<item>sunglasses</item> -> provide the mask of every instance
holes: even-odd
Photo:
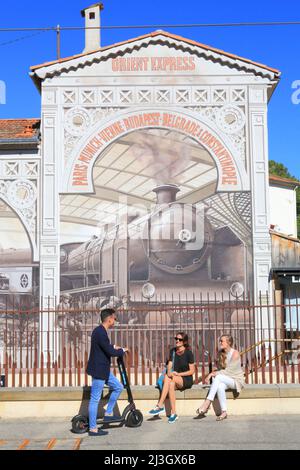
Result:
[[[175,337],[174,336],[175,341],[183,341],[183,338]]]

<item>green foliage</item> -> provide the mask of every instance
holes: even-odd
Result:
[[[296,178],[290,174],[287,168],[281,163],[276,162],[273,160],[269,160],[269,172],[271,175],[280,176],[278,177],[288,178],[292,180],[297,180],[297,178]],[[297,228],[298,236],[300,236],[300,187],[296,190],[297,212]]]
[[[273,160],[269,160],[269,172],[272,176],[273,175],[285,178],[296,179],[296,178],[291,175],[286,167],[281,163],[276,162]]]

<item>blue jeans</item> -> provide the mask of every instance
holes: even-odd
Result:
[[[106,414],[112,414],[116,403],[124,387],[114,375],[111,372],[107,381],[99,379],[92,378],[91,394],[90,398],[89,407],[89,428],[94,430],[97,426],[97,423],[96,423],[98,411],[98,406],[101,396],[103,388],[105,383],[109,386],[110,391],[112,391],[108,402]]]

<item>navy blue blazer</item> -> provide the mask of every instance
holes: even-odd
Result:
[[[107,331],[104,326],[100,325],[93,330],[91,338],[91,347],[86,372],[94,378],[104,380],[108,380],[110,373],[110,367],[111,357],[122,357],[124,353],[123,349],[115,349],[110,343],[108,336]]]

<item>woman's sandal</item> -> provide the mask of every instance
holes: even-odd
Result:
[[[216,421],[221,421],[225,419],[227,419],[227,413],[225,412],[224,411],[221,415],[216,418]]]
[[[196,412],[199,416],[204,416],[208,413],[210,406],[210,404],[207,409],[205,411],[200,408],[197,409]]]

